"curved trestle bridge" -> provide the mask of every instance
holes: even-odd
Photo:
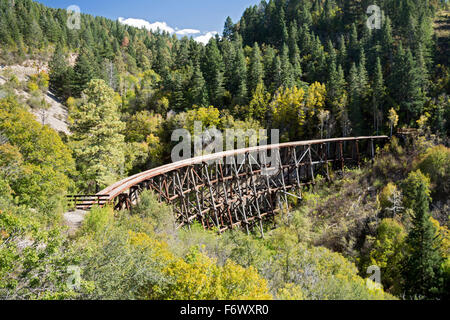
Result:
[[[384,144],[389,138],[385,136],[369,136],[367,137],[350,137],[293,142],[227,151],[193,158],[169,164],[140,173],[113,184],[95,195],[87,196],[71,196],[79,209],[87,209],[96,204],[102,206],[108,203],[114,205],[115,209],[129,209],[138,201],[140,193],[144,190],[152,190],[158,197],[159,201],[171,204],[174,209],[178,228],[197,220],[206,228],[216,227],[221,232],[231,228],[242,227],[247,230],[257,227],[263,232],[262,221],[273,217],[287,206],[288,195],[302,199],[302,188],[315,183],[315,177],[319,174],[330,180],[329,170],[337,171],[343,174],[346,167],[358,166],[365,161],[374,159],[376,146]]]

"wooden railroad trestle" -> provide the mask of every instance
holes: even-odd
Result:
[[[105,205],[105,195],[117,210],[130,209],[139,199],[140,193],[144,190],[152,190],[157,196],[160,202],[166,202],[173,206],[178,227],[189,225],[195,220],[200,222],[207,229],[215,227],[221,232],[231,228],[241,227],[248,231],[256,226],[263,233],[263,220],[272,218],[279,212],[287,209],[289,196],[302,199],[302,187],[314,184],[317,174],[330,181],[330,170],[334,170],[338,175],[343,175],[345,167],[359,167],[364,160],[373,160],[375,156],[375,145],[386,142],[387,136],[373,137],[343,138],[307,141],[236,150],[185,160],[153,169],[123,180],[97,194],[102,200],[100,205]],[[278,159],[275,166],[264,161],[269,151]],[[85,201],[82,208],[86,208]]]

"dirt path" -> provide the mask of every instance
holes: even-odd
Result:
[[[80,210],[76,210],[74,211],[66,212],[64,215],[64,222],[69,228],[69,235],[74,235],[79,228],[81,227],[85,217],[87,213],[87,211]]]

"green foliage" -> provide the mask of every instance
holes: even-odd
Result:
[[[436,237],[437,231],[430,219],[429,208],[430,195],[429,186],[429,179],[419,171],[409,173],[408,178],[404,181],[402,186],[405,197],[405,205],[413,211],[413,225],[406,240],[408,248],[408,254],[404,261],[405,265],[403,273],[405,281],[404,289],[408,298],[423,298],[427,299],[439,297],[442,293],[442,278],[441,267],[443,260],[441,252],[441,239]]]
[[[84,232],[92,233],[101,232],[111,223],[114,216],[113,210],[107,207],[105,208],[93,207],[90,211],[86,216],[84,222]]]
[[[397,215],[403,211],[402,194],[395,184],[390,181],[382,190],[379,196],[379,201],[382,212],[383,211],[385,216],[391,217],[395,218]]]
[[[353,261],[364,267],[369,263],[381,266],[384,289],[401,296],[403,287],[408,297],[448,297],[448,230],[429,218],[430,187],[435,203],[448,198],[448,149],[442,146],[430,148],[414,163],[409,150],[394,137],[370,172],[349,171],[344,181],[326,186],[317,179],[316,189],[305,193],[301,212],[292,212],[277,221],[277,229],[266,232],[264,240],[235,231],[219,236],[194,224],[189,231],[176,231],[172,209],[159,205],[153,195],[145,191],[130,215],[96,207],[87,215],[83,230],[70,241],[58,226],[61,198],[71,186],[70,175],[84,191],[93,192],[125,176],[166,162],[172,129],[186,128],[193,134],[195,121],[202,121],[203,128],[281,129],[283,141],[387,132],[386,122],[392,135],[395,127],[418,126],[423,134],[429,126],[443,138],[448,130],[448,68],[440,39],[433,40],[432,20],[437,1],[380,1],[385,17],[380,31],[362,28],[368,16],[356,1],[270,1],[248,8],[236,24],[227,18],[222,39],[215,37],[205,46],[190,39],[136,29],[113,20],[81,14],[81,30],[75,32],[67,27],[68,11],[49,8],[29,0],[15,0],[12,7],[10,1],[0,1],[0,22],[1,64],[21,64],[25,59],[49,61],[49,75],[40,71],[23,84],[11,72],[1,71],[6,83],[0,87],[0,96],[14,96],[14,89],[26,89],[32,94],[27,102],[32,108],[46,108],[42,93],[48,88],[69,106],[72,135],[68,138],[73,154],[51,128],[39,125],[28,112],[10,98],[0,100],[0,294],[8,298],[48,299],[90,298],[95,299],[266,299],[370,299],[393,298],[381,290],[368,285],[358,274]],[[69,290],[65,283],[69,264],[82,267],[81,289]],[[431,145],[421,136],[413,144],[417,154]],[[74,175],[74,157],[80,174]],[[422,170],[411,173],[401,184],[411,168]],[[20,205],[34,206],[35,212]],[[68,65],[76,57],[75,66]]]
[[[228,260],[222,268],[215,265],[215,261],[200,253],[194,250],[183,259],[177,259],[170,263],[165,271],[172,280],[168,287],[163,289],[163,294],[155,297],[161,299],[190,300],[188,299],[208,300],[212,299],[227,300],[233,299],[240,300],[266,300],[271,299],[271,295],[267,291],[267,285],[265,280],[261,278],[253,267],[245,269]],[[153,288],[153,292],[158,292],[162,288]]]
[[[412,210],[417,213],[418,212],[429,212],[429,204],[431,200],[430,195],[430,179],[424,175],[420,170],[418,170],[410,173],[407,178],[402,182],[401,186],[404,197],[404,201],[405,207]]]
[[[124,123],[120,120],[117,103],[114,92],[103,80],[92,80],[84,92],[84,98],[81,106],[73,112],[72,117],[74,121],[70,128],[72,132],[71,141],[72,147],[77,159],[77,166],[84,177],[84,181],[92,181],[99,186],[105,186],[117,181],[117,178],[121,176],[124,163],[124,138],[122,131],[125,127]]]
[[[385,290],[398,296],[400,296],[402,292],[402,275],[401,277],[402,264],[405,253],[405,243],[406,233],[403,226],[393,219],[383,219],[377,228],[375,240],[373,244],[372,249],[369,254],[369,262],[365,267],[372,265],[380,267],[382,284]]]
[[[125,136],[127,142],[144,142],[149,135],[153,135],[158,134],[158,130],[160,129],[162,122],[162,117],[158,114],[154,114],[150,112],[146,111],[142,111],[133,115],[126,123]]]
[[[67,271],[68,267],[76,263],[75,256],[66,242],[61,229],[52,222],[48,227],[40,212],[30,210],[22,206],[15,206],[9,202],[0,201],[0,296],[4,299],[73,299],[77,294],[66,284],[70,275]]]
[[[428,149],[426,152],[421,158],[418,163],[416,167],[422,172],[429,177],[432,184],[432,192],[436,195],[441,198],[446,197],[450,191],[450,149],[442,145],[441,145]]]
[[[148,193],[143,196],[132,217],[124,216],[110,223],[98,223],[100,217],[111,214],[110,210],[91,211],[90,216],[95,212],[95,225],[103,228],[88,228],[76,245],[85,247],[80,259],[83,281],[94,284],[91,291],[84,290],[80,291],[80,297],[92,299],[266,299],[272,298],[267,291],[266,283],[252,267],[244,268],[228,260],[224,265],[218,265],[214,259],[199,251],[197,246],[191,246],[181,257],[172,252],[177,248],[160,239],[166,239],[173,243],[169,233],[174,232],[172,212],[166,206],[158,204],[154,196]]]
[[[165,206],[161,206],[158,201],[156,196],[150,191],[143,191],[140,196],[139,202],[132,210],[132,214],[138,216],[143,219],[148,219],[152,224],[152,229],[157,233],[161,233],[173,231],[175,225],[174,216],[172,211],[169,207]]]
[[[270,116],[265,119],[263,107],[256,108],[267,94],[273,95],[279,88],[303,87],[316,82],[327,83],[328,93],[326,104],[330,107],[330,117],[327,134],[331,136],[355,134],[376,132],[385,133],[384,123],[390,108],[395,107],[399,113],[399,125],[413,125],[426,107],[432,114],[433,131],[443,132],[445,128],[445,110],[442,103],[428,102],[446,98],[446,65],[432,66],[433,59],[440,61],[441,51],[432,40],[432,22],[436,2],[421,3],[414,1],[400,8],[391,0],[378,3],[386,14],[381,29],[371,32],[359,26],[366,24],[367,16],[362,7],[342,1],[293,1],[266,3],[246,9],[238,23],[226,20],[223,40],[213,38],[205,47],[192,39],[172,37],[168,34],[141,30],[104,18],[81,14],[81,32],[74,32],[67,27],[67,12],[46,7],[28,0],[17,0],[17,5],[11,7],[5,2],[0,5],[2,33],[0,40],[8,54],[6,60],[32,58],[42,52],[54,54],[50,62],[50,89],[65,101],[70,95],[78,98],[91,79],[102,79],[122,96],[122,107],[132,114],[144,110],[151,110],[165,116],[169,110],[186,111],[194,105],[205,107],[211,105],[230,111],[241,121],[251,116],[271,127],[272,120]],[[129,84],[127,79],[151,72],[160,80],[150,83]],[[316,138],[320,131],[311,123],[305,138]],[[68,65],[68,56],[76,53],[76,61],[73,67]],[[30,81],[30,89],[35,90],[37,82]],[[322,37],[330,32],[338,36]],[[233,113],[237,105],[241,111]],[[348,87],[344,75],[348,75]]]
[[[7,139],[7,143],[0,146],[2,156],[0,162],[6,179],[18,197],[20,203],[36,206],[42,205],[51,197],[64,195],[70,184],[69,175],[73,173],[74,165],[70,150],[64,144],[58,134],[48,127],[40,125],[31,114],[19,106],[14,99],[1,99],[0,104],[0,130]]]

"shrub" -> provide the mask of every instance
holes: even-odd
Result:
[[[30,81],[27,83],[27,87],[28,91],[32,93],[39,90],[39,87],[37,83],[32,81]]]
[[[437,195],[441,198],[447,196],[450,191],[450,148],[440,145],[428,149],[424,155],[420,159],[416,167],[422,171],[426,175],[430,178],[432,185],[432,189],[433,195]]]
[[[377,229],[377,234],[372,249],[369,254],[370,264],[378,266],[380,268],[382,277],[381,280],[385,289],[397,295],[401,293],[402,278],[401,275],[401,264],[405,251],[405,243],[406,233],[404,227],[398,222],[392,219],[384,219],[379,225]]]
[[[138,204],[132,208],[132,214],[138,216],[142,219],[147,219],[148,222],[153,225],[153,230],[157,233],[172,233],[175,228],[175,220],[174,215],[172,209],[168,206],[164,204],[159,203],[156,196],[149,190],[146,190],[141,193]]]
[[[379,196],[379,202],[381,209],[384,213],[384,216],[390,217],[394,217],[403,210],[402,203],[402,195],[400,191],[394,183],[389,182],[382,190]]]
[[[8,155],[12,160],[5,164],[3,163],[5,158],[0,158],[0,166],[11,165],[21,174],[9,175],[8,182],[18,197],[21,204],[26,204],[38,207],[45,203],[49,197],[57,195],[64,195],[70,185],[69,175],[74,171],[74,163],[70,150],[62,141],[59,135],[52,129],[47,126],[43,126],[35,120],[33,115],[28,112],[18,104],[16,100],[9,98],[0,100],[0,131],[9,141],[4,146],[13,146],[5,151],[4,147],[1,153]]]
[[[84,223],[84,231],[87,233],[91,232],[94,233],[100,232],[104,230],[108,224],[112,222],[113,217],[114,213],[112,207],[106,207],[102,208],[98,207],[93,207],[86,217]]]

